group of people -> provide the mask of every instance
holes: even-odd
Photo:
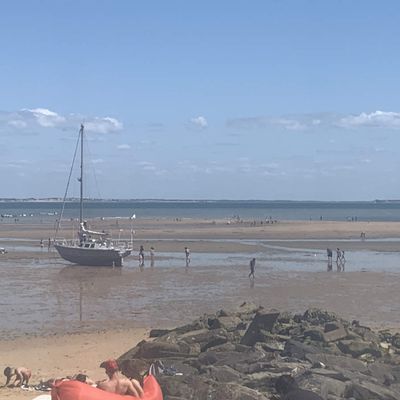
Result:
[[[49,380],[50,387],[60,381],[67,380],[74,380],[94,386],[109,393],[134,396],[141,399],[144,395],[144,391],[140,383],[137,379],[131,379],[122,374],[117,361],[112,359],[100,363],[100,368],[104,368],[108,379],[96,383],[91,380],[85,375],[80,373],[71,378],[64,378],[59,380],[55,379]],[[297,383],[291,375],[282,375],[275,381],[275,389],[282,399],[287,400],[322,400],[322,397],[313,392],[299,388]],[[6,378],[6,386],[9,386],[12,377],[15,376],[15,380],[12,386],[17,387],[24,385],[28,386],[31,375],[31,371],[24,367],[13,368],[7,366],[4,371]]]
[[[144,247],[145,246],[141,245],[139,251],[138,257],[139,263],[139,267],[142,268],[145,266],[145,252]],[[187,246],[184,248],[186,268],[187,267],[189,267],[191,259],[190,250]],[[152,247],[150,247],[150,266],[154,268],[155,260],[155,249],[152,245]]]
[[[128,378],[121,373],[117,361],[113,359],[110,359],[100,364],[100,368],[104,368],[107,376],[107,379],[95,383],[85,375],[81,373],[71,377],[60,379],[51,379],[47,381],[48,387],[52,387],[57,382],[61,380],[75,380],[94,386],[107,392],[123,395],[131,395],[139,398],[144,396],[144,390],[138,380]],[[31,376],[31,372],[28,368],[22,367],[15,368],[11,367],[5,367],[4,374],[6,377],[6,382],[5,386],[14,387],[28,386]],[[14,383],[10,383],[13,377],[15,377]]]
[[[145,246],[141,245],[139,251],[139,267],[142,268],[145,266],[145,260],[144,247]],[[155,251],[154,247],[151,247],[150,250],[150,266],[153,267],[154,267],[155,257]]]
[[[51,245],[51,238],[48,238],[47,244],[47,248],[49,252],[50,251]],[[44,247],[44,240],[42,239],[40,239],[40,248],[43,249]]]
[[[346,258],[345,257],[345,251],[338,248],[336,250],[336,259],[337,271],[344,271],[345,269]],[[333,252],[330,248],[327,248],[328,264],[328,271],[332,271],[332,266]]]

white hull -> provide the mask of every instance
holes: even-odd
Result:
[[[54,246],[62,258],[75,264],[86,266],[110,266],[121,267],[123,263],[123,258],[131,254],[131,250],[129,249],[106,248],[108,247],[100,248],[99,247],[93,248],[89,248],[71,245],[59,244],[55,244]]]

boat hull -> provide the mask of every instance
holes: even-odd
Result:
[[[70,246],[59,244],[55,244],[54,246],[62,258],[72,263],[85,266],[100,266],[121,267],[123,263],[123,258],[131,254],[131,250],[123,250],[112,248],[106,248],[102,249],[96,248],[87,248],[75,246]]]

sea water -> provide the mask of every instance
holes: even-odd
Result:
[[[84,215],[88,218],[105,217],[121,217],[126,218],[135,215],[139,218],[199,218],[214,219],[238,217],[244,219],[251,219],[262,220],[270,217],[275,220],[322,220],[343,221],[347,220],[370,221],[400,221],[400,202],[373,201],[369,202],[326,202],[304,201],[235,201],[221,200],[215,201],[197,200],[134,200],[92,201],[84,201]],[[39,221],[56,220],[61,215],[62,203],[55,201],[0,201],[0,213],[4,221],[18,219]],[[66,202],[63,218],[76,218],[79,213],[79,202]]]
[[[190,317],[217,307],[237,305],[241,301],[261,301],[267,292],[271,274],[295,274],[297,279],[305,279],[310,272],[326,274],[326,280],[360,271],[373,272],[398,273],[400,262],[399,253],[380,253],[369,251],[355,251],[347,253],[346,272],[326,273],[326,251],[313,249],[312,240],[308,249],[293,249],[293,242],[286,249],[281,239],[276,247],[273,241],[252,241],[255,246],[265,246],[265,252],[251,254],[257,258],[256,273],[256,288],[249,287],[248,274],[249,253],[209,253],[193,254],[190,268],[185,268],[184,254],[157,252],[154,269],[146,258],[146,267],[141,272],[136,257],[127,257],[123,269],[73,267],[55,255],[49,259],[38,258],[0,262],[0,290],[2,297],[0,304],[0,317],[1,321],[0,338],[7,338],[29,334],[50,334],[56,332],[72,332],[124,326],[169,326],[190,320]],[[361,221],[400,221],[400,204],[367,202],[323,203],[310,202],[194,201],[110,201],[85,203],[85,213],[89,218],[108,217],[129,217],[134,214],[139,218],[198,218],[213,219],[239,217],[245,219],[303,220],[307,219],[344,221],[352,218]],[[13,202],[0,202],[0,214],[4,214],[2,223],[14,223],[14,219],[26,221],[54,221],[60,217],[61,204],[57,202]],[[38,252],[42,251],[36,243],[23,242],[20,246],[17,239],[12,241],[16,251]],[[79,203],[67,203],[64,218],[74,218],[79,212]],[[181,313],[183,309],[191,311],[187,317]]]

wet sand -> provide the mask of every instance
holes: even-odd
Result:
[[[285,222],[269,225],[252,225],[250,221],[229,224],[225,221],[189,220],[136,220],[134,224],[135,234],[135,250],[143,243],[147,251],[152,244],[156,249],[156,267],[139,270],[135,257],[127,258],[125,268],[115,270],[74,267],[62,261],[53,251],[47,252],[46,238],[53,236],[53,225],[0,224],[0,247],[5,247],[9,253],[0,256],[0,272],[4,278],[2,288],[0,358],[4,364],[25,365],[34,369],[33,383],[51,377],[86,371],[95,378],[103,377],[98,365],[102,359],[119,355],[133,346],[146,329],[153,327],[171,327],[188,322],[202,313],[213,312],[221,308],[232,309],[244,301],[251,301],[269,308],[301,312],[310,307],[318,307],[334,311],[348,320],[356,319],[368,326],[400,330],[400,237],[400,223],[328,222],[323,221]],[[350,253],[346,272],[326,272],[326,247],[339,247]],[[97,229],[111,228],[117,232],[122,228],[121,239],[129,240],[130,220],[108,221],[95,221]],[[38,393],[24,392],[18,389],[0,389],[0,398],[24,399],[33,397]],[[248,279],[248,259],[257,254],[256,277],[254,283]],[[187,244],[192,252],[192,263],[189,269],[184,268],[183,248]],[[362,255],[356,267],[351,257],[353,253]],[[385,258],[390,257],[392,268],[385,270]],[[45,248],[41,250],[38,243],[41,238],[45,239]],[[367,241],[360,241],[360,232],[366,232]],[[112,332],[116,326],[120,327],[117,335]],[[71,232],[69,226],[63,233]]]

